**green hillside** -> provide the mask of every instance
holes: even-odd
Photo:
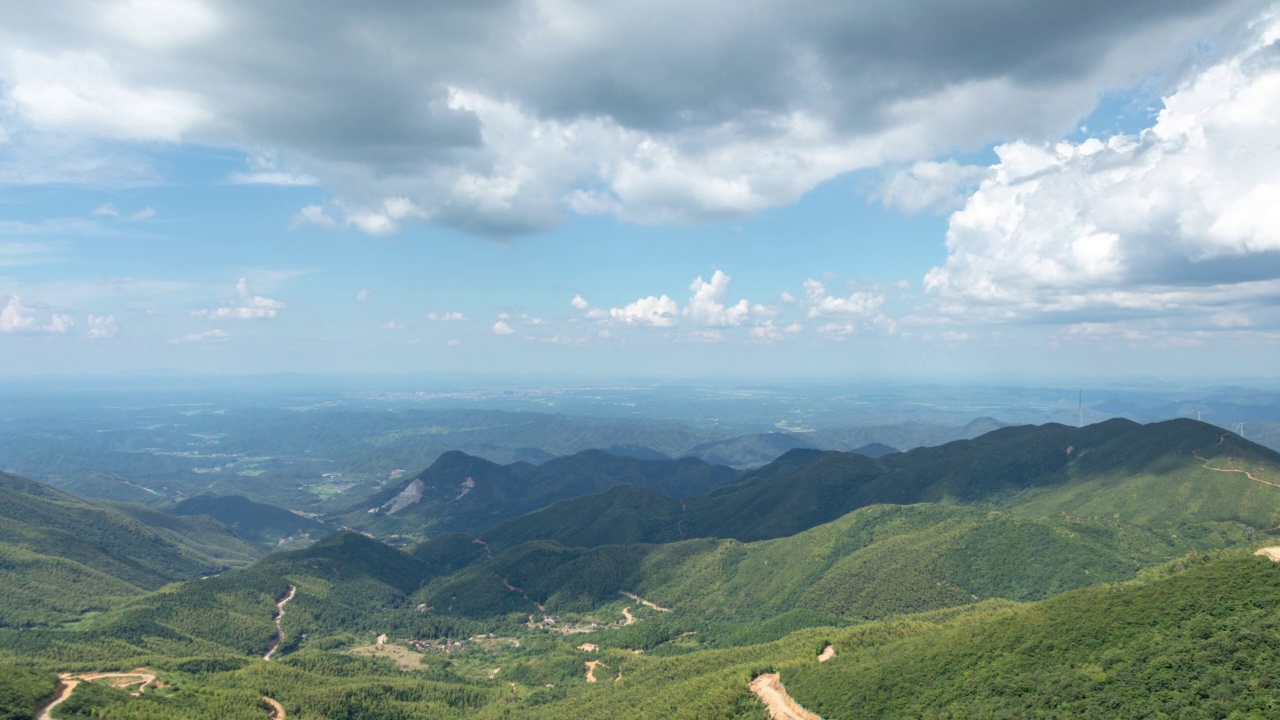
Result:
[[[1273,638],[1280,629],[1280,567],[1265,559],[1234,553],[1219,559],[1189,560],[1187,569],[1144,582],[1083,590],[1023,608],[865,650],[834,636],[840,656],[828,664],[806,663],[783,669],[782,678],[789,692],[806,707],[828,718],[883,717],[1007,717],[1224,718],[1273,717],[1280,704],[1280,656]]]
[[[456,574],[429,584],[421,600],[439,611],[476,619],[533,610],[538,603],[549,613],[616,612],[625,602],[618,591],[632,591],[696,622],[733,618],[758,621],[796,610],[810,611],[813,617],[849,622],[960,605],[984,599],[1036,600],[1086,585],[1132,578],[1140,569],[1192,550],[1261,540],[1261,534],[1243,526],[1217,526],[1177,537],[1121,523],[1067,519],[1025,519],[1009,513],[973,507],[922,505],[865,507],[838,520],[789,537],[751,543],[705,539],[658,545],[616,545],[592,548],[571,548],[545,541],[522,544]]]
[[[710,465],[698,459],[656,460],[619,456],[595,449],[551,460],[539,466],[523,463],[500,465],[459,452],[446,452],[432,466],[413,478],[397,483],[350,507],[341,519],[347,524],[385,534],[433,535],[444,532],[479,532],[503,520],[531,512],[559,500],[601,492],[622,484],[648,488],[675,497],[698,493],[738,478],[736,471],[726,467]]]
[[[139,508],[120,508],[86,501],[33,481],[7,474],[0,474],[0,567],[5,575],[0,626],[48,625],[71,621],[86,613],[101,612],[121,601],[176,580],[192,579],[251,561],[259,553],[210,521],[170,518]]]
[[[320,538],[332,532],[329,527],[318,521],[298,515],[276,506],[252,501],[242,496],[223,496],[201,495],[178,503],[164,510],[168,514],[178,516],[209,516],[240,537],[254,543],[274,545],[283,538]]]

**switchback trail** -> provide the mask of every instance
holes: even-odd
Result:
[[[52,720],[52,712],[59,705],[66,701],[81,682],[90,682],[101,679],[111,678],[118,682],[111,683],[117,687],[126,687],[137,684],[140,692],[148,685],[156,682],[156,675],[147,669],[140,668],[132,672],[119,672],[89,673],[77,675],[65,673],[59,675],[59,683],[54,698],[36,715],[36,720]],[[121,682],[127,678],[128,682]]]
[[[274,621],[277,629],[277,633],[268,650],[263,657],[263,661],[270,661],[272,656],[278,649],[285,638],[282,627],[282,621],[285,611],[285,605],[291,601],[296,595],[297,589],[295,585],[289,585],[287,595],[277,603],[277,612]]]
[[[781,683],[779,673],[767,673],[759,676],[750,683],[749,687],[765,704],[773,720],[822,720],[818,715],[803,708],[790,697]]]

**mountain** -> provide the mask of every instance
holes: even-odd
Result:
[[[1194,532],[1185,538],[1127,525],[1100,521],[1022,518],[1011,513],[954,505],[873,505],[793,536],[752,543],[706,539],[656,545],[616,545],[570,548],[548,541],[528,542],[497,553],[492,558],[427,586],[421,601],[462,616],[477,619],[544,606],[547,613],[588,612],[612,603],[620,604],[619,590],[633,591],[688,618],[763,620],[793,611],[805,611],[828,622],[847,622],[955,606],[986,599],[1035,600],[1094,583],[1129,579],[1143,568],[1206,546]],[[1259,541],[1262,535],[1239,527],[1234,542]]]
[[[5,571],[4,603],[0,603],[0,626],[55,624],[76,618],[87,612],[104,610],[124,598],[134,596],[176,580],[191,579],[250,562],[259,553],[207,519],[152,518],[144,508],[136,508],[138,518],[113,506],[86,501],[43,484],[13,475],[0,473],[0,565]]]
[[[202,495],[179,502],[163,511],[167,514],[177,516],[209,516],[240,537],[251,542],[273,545],[284,538],[295,537],[322,537],[333,532],[329,527],[320,522],[272,505],[252,501],[242,496],[224,496]]]
[[[961,439],[972,439],[1007,425],[993,418],[981,417],[959,426],[912,422],[889,425],[815,430],[806,432],[775,432],[740,436],[713,440],[696,445],[679,454],[697,457],[710,463],[726,465],[741,469],[750,469],[766,464],[792,449],[815,449],[854,452],[873,457],[899,452],[898,448],[913,448],[939,445]]]
[[[537,466],[526,463],[501,465],[459,452],[444,453],[431,467],[414,477],[391,486],[350,508],[343,518],[349,525],[381,531],[420,534],[463,531],[475,532],[562,499],[599,492],[624,483],[644,487],[673,496],[691,495],[738,478],[737,472],[727,467],[710,465],[693,457],[676,460],[650,460],[619,456],[595,449],[547,461]]]
[[[1280,669],[1271,639],[1280,629],[1280,573],[1270,560],[1234,552],[1226,556],[1190,560],[1144,581],[1075,591],[1031,606],[1005,609],[944,624],[931,631],[878,641],[855,631],[833,634],[832,643],[839,654],[831,663],[801,662],[782,668],[781,678],[790,694],[806,708],[829,718],[860,717],[1270,717],[1280,702],[1280,687],[1269,681]]]

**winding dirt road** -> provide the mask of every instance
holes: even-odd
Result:
[[[1202,461],[1205,469],[1219,472],[1230,473],[1239,473],[1243,474],[1250,480],[1262,484],[1280,488],[1280,484],[1272,482],[1255,477],[1249,472],[1245,470],[1229,469],[1210,467],[1210,460],[1199,455],[1199,450],[1193,451],[1193,456]],[[1226,435],[1224,433],[1220,438],[1218,445],[1224,444]]]
[[[289,585],[287,595],[277,603],[277,612],[274,621],[277,629],[277,633],[268,650],[263,657],[263,661],[270,661],[273,656],[285,638],[282,627],[282,621],[285,611],[285,606],[296,596],[297,588],[293,585]]]
[[[274,699],[267,696],[263,696],[261,701],[268,706],[267,712],[269,720],[286,720],[286,714],[282,705]]]
[[[139,684],[139,692],[149,685],[156,682],[157,676],[148,670],[140,668],[132,672],[117,672],[91,673],[76,675],[65,673],[59,675],[60,681],[54,697],[36,716],[36,720],[52,720],[52,713],[55,708],[67,700],[80,683],[109,678],[113,680],[112,685],[121,688]]]
[[[759,676],[750,683],[749,687],[765,704],[773,720],[822,720],[818,715],[805,709],[793,700],[787,693],[781,682],[779,673],[767,673]]]

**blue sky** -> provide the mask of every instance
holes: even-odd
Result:
[[[8,375],[169,370],[204,372],[475,372],[780,377],[1048,378],[1068,375],[1274,377],[1280,340],[1280,126],[1276,6],[1255,2],[1089,4],[977,2],[959,19],[945,2],[760,4],[756,13],[734,12],[732,3],[657,3],[642,13],[626,2],[499,1],[443,10],[393,4],[362,10],[318,4],[135,0],[95,3],[68,1],[0,11],[0,348]]]

